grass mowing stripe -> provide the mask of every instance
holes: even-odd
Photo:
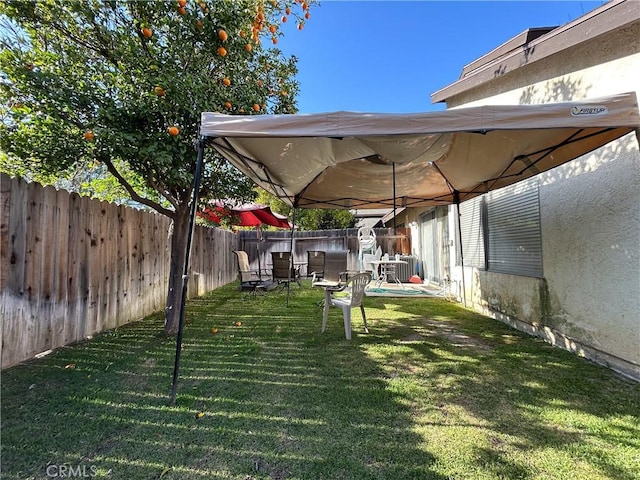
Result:
[[[245,296],[234,284],[188,302],[177,406],[168,406],[175,340],[161,335],[161,313],[2,372],[2,478],[47,479],[47,467],[84,468],[96,478],[123,479],[425,479],[604,479],[627,480],[640,478],[640,386],[607,370],[442,299],[377,297],[365,299],[371,333],[365,335],[358,311],[353,312],[353,341],[345,341],[340,309],[332,309],[326,333],[320,334],[322,291],[306,288],[293,287],[289,308],[285,293],[275,291],[260,297]]]

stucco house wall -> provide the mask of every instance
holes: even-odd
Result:
[[[586,356],[634,378],[640,380],[640,157],[637,134],[631,134],[598,150],[538,176],[544,277],[540,279],[495,273],[471,268],[465,268],[466,300],[476,309],[492,315],[559,346]],[[635,21],[594,38],[585,37],[567,48],[535,61],[535,51],[515,69],[500,69],[501,59],[493,62],[494,77],[446,98],[448,108],[486,104],[530,104],[576,100],[633,91],[640,97],[640,21]],[[603,20],[601,15],[588,15],[573,22],[584,27]],[[628,2],[613,2],[605,8],[629,8]],[[462,276],[452,257],[451,271],[454,277]],[[572,30],[568,27],[563,34],[570,35]],[[545,42],[545,36],[535,42]]]

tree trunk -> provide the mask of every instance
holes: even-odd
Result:
[[[173,227],[171,243],[171,249],[168,291],[165,313],[165,325],[164,329],[165,335],[173,335],[177,334],[179,326],[180,311],[182,300],[183,281],[182,276],[184,271],[187,240],[189,229],[190,212],[188,207],[175,212],[173,220]]]

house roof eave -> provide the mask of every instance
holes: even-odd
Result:
[[[537,36],[527,35],[531,31],[541,31],[541,29],[530,29],[514,37],[489,53],[472,62],[464,67],[460,79],[431,94],[432,103],[446,102],[450,98],[489,82],[508,73],[598,37],[640,21],[640,9],[635,1],[623,0],[613,0],[571,22]]]

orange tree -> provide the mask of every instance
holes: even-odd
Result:
[[[217,111],[235,115],[252,115],[268,113],[294,113],[297,88],[295,58],[285,58],[274,46],[285,25],[300,29],[309,16],[309,3],[302,1],[248,1],[175,0],[171,1],[79,0],[3,1],[0,5],[2,48],[0,55],[0,104],[5,107],[0,124],[0,145],[5,153],[43,172],[63,171],[86,158],[106,167],[134,200],[172,219],[172,241],[169,284],[165,320],[165,333],[177,333],[182,279],[185,258],[201,111]],[[251,183],[221,159],[208,152],[199,189],[200,197],[251,199]],[[142,182],[131,182],[132,175]]]

